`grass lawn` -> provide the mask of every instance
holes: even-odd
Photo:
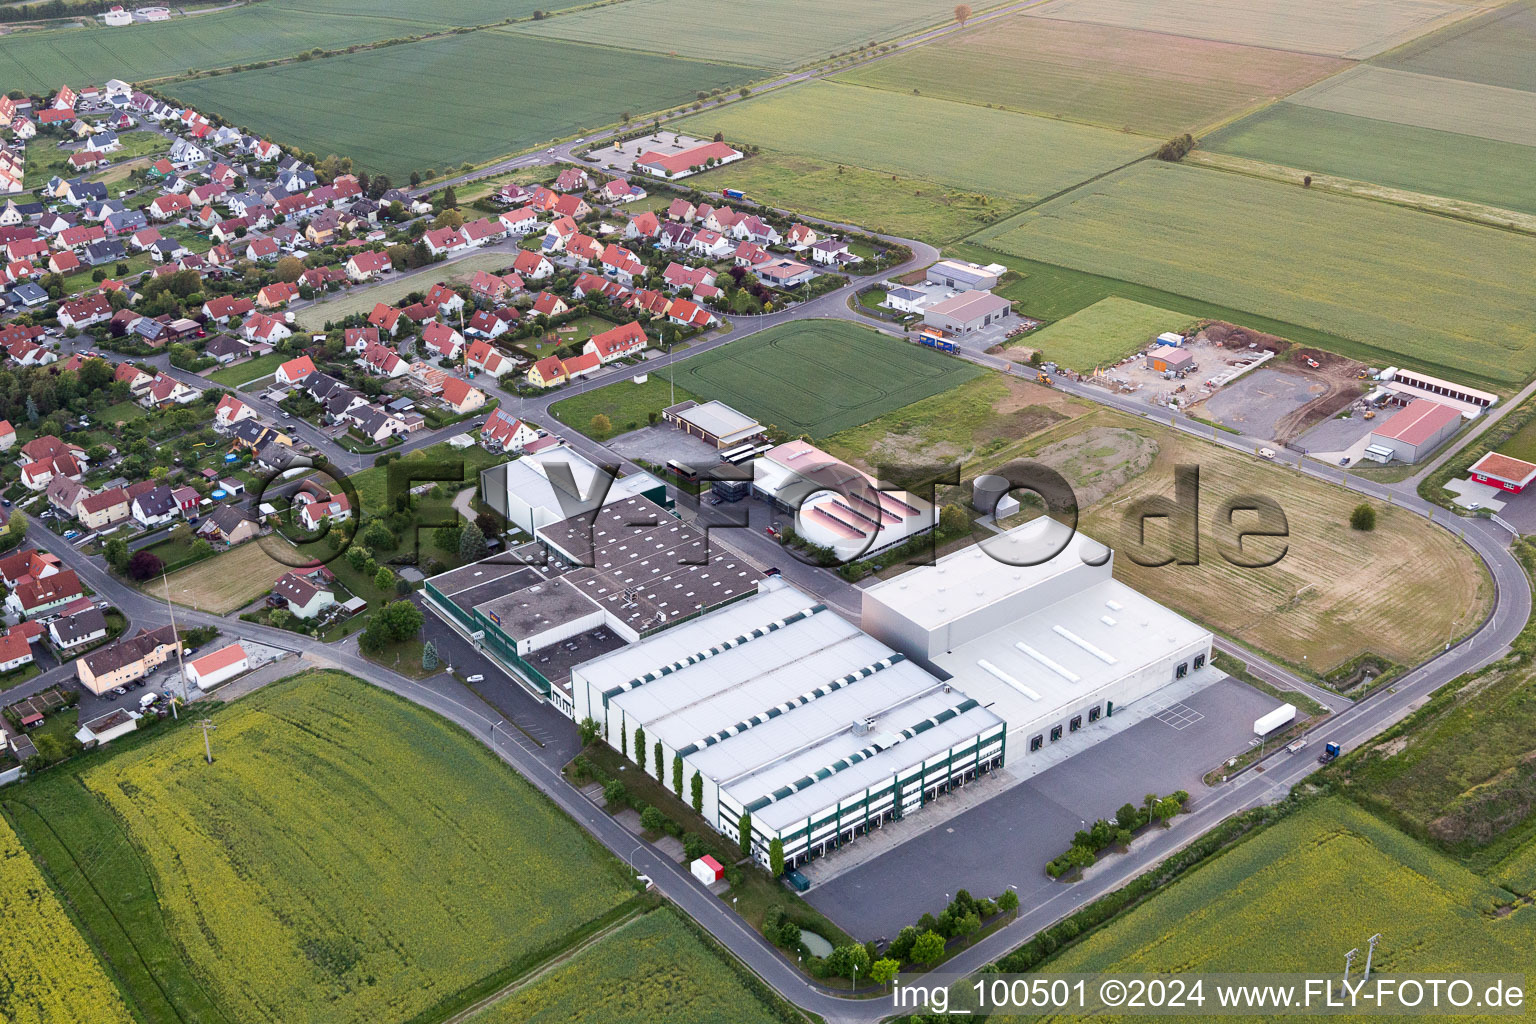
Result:
[[[454,725],[358,679],[313,671],[213,710],[215,765],[203,764],[201,730],[176,727],[5,790],[2,802],[26,841],[41,843],[52,877],[74,904],[86,930],[117,966],[128,995],[150,1021],[309,1022],[445,1019],[622,910],[630,894],[624,867],[514,772]]]
[[[1000,199],[918,177],[878,172],[818,156],[766,150],[747,159],[687,179],[705,189],[739,188],[755,201],[837,222],[851,222],[873,230],[940,243],[966,236],[1013,213],[1020,205],[1014,200]]]
[[[985,104],[1164,137],[1198,128],[1246,107],[1289,92],[1348,66],[1343,60],[1145,31],[1032,17],[1016,14],[841,73],[838,81],[977,104]]]
[[[54,176],[71,177],[75,174],[67,163],[74,150],[60,150],[57,145],[65,137],[52,131],[40,133],[26,145],[26,161],[24,173],[24,187],[30,190],[45,185]]]
[[[1097,367],[1110,365],[1139,350],[1160,334],[1169,331],[1182,331],[1193,323],[1190,316],[1116,297],[1108,297],[1066,318],[1018,339],[1016,343],[1041,352],[1044,358],[1080,372],[1090,372]]]
[[[105,426],[114,426],[118,424],[125,424],[144,417],[148,414],[143,407],[132,401],[124,401],[96,410],[91,414],[94,421]]]
[[[797,154],[893,175],[918,178],[1000,199],[1024,202],[1041,199],[1145,155],[1155,147],[1150,139],[1053,119],[852,85],[814,81],[690,117],[672,125],[680,131],[707,138],[721,131],[729,141],[752,143],[777,153]],[[1028,159],[998,159],[999,152],[1028,153]],[[813,195],[812,183],[806,183],[807,195]]]
[[[177,83],[167,88],[177,99],[306,150],[349,153],[360,168],[385,172],[401,181],[413,170],[458,168],[463,162],[475,163],[617,121],[625,111],[637,115],[694,101],[697,91],[732,90],[763,75],[760,71],[737,64],[684,59],[632,49],[614,49],[536,37],[506,29],[493,29],[332,57],[328,59]],[[539,67],[539,74],[525,76],[517,89],[486,89],[484,84],[511,67]],[[444,117],[441,96],[477,96],[477,100]],[[415,87],[425,79],[435,83],[429,92]],[[344,106],[332,102],[337,93],[350,97]]]
[[[107,277],[115,276],[117,262],[95,267],[83,267],[77,271],[64,277],[64,288],[68,294],[72,294],[94,290],[98,284],[94,277],[95,271],[104,271]],[[135,253],[118,262],[128,265],[129,271],[122,277],[130,277],[148,270],[155,266],[152,257],[147,253]]]
[[[452,284],[469,281],[478,271],[497,272],[510,268],[515,256],[509,254],[480,252],[407,277],[392,275],[379,283],[344,290],[330,298],[298,311],[299,322],[309,329],[318,330],[328,321],[338,322],[352,315],[367,314],[380,302],[390,305],[397,305],[410,293],[419,291],[424,293],[439,282]]]
[[[13,688],[41,674],[41,669],[35,661],[0,675],[0,692]]]
[[[611,329],[615,326],[612,322],[593,316],[585,316],[561,325],[559,329],[543,336],[526,338],[512,343],[528,352],[536,360],[561,348],[572,344],[583,343],[593,335]]]
[[[280,365],[288,359],[283,353],[274,352],[269,354],[255,357],[249,360],[215,370],[207,375],[208,381],[230,388],[236,388],[258,379],[272,376]]]
[[[1536,147],[1479,137],[1455,131],[1422,127],[1284,102],[1265,109],[1202,140],[1202,147],[1218,152],[1273,163],[1311,173],[1322,173],[1536,214]]]
[[[647,424],[651,413],[657,413],[671,405],[675,394],[677,402],[699,398],[684,387],[673,388],[664,376],[652,374],[644,384],[638,384],[626,379],[562,399],[550,407],[551,413],[562,422],[596,440],[601,441]],[[608,416],[612,428],[605,431],[595,429],[590,421],[598,414]]]
[[[219,615],[230,614],[260,598],[278,578],[294,568],[304,560],[286,541],[274,535],[248,542],[171,574],[167,579],[172,599],[193,608]],[[162,598],[165,591],[156,580],[145,586],[146,592]]]
[[[406,486],[417,486],[435,479],[442,479],[445,490],[456,490],[463,486],[478,484],[480,471],[505,460],[504,456],[491,454],[477,445],[462,450],[453,448],[444,441],[426,448],[416,450],[385,466],[374,466],[349,478],[356,489],[360,515],[383,514],[388,507],[388,474],[392,466],[403,466],[413,472],[427,465],[441,471],[441,467],[450,467],[446,477],[436,477],[423,474]],[[452,466],[461,466],[462,472],[455,476]]]
[[[998,250],[1223,303],[1341,335],[1356,342],[1340,353],[1377,365],[1404,364],[1480,385],[1484,382],[1507,388],[1536,374],[1536,318],[1528,282],[1536,270],[1536,239],[1391,205],[1344,197],[1199,167],[1148,161],[1112,174],[980,233],[973,240]]]
[[[1502,444],[1498,446],[1496,450],[1503,454],[1527,461],[1536,462],[1536,419],[1533,419]]]

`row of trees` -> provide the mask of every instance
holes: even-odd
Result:
[[[1078,831],[1069,850],[1052,860],[1046,867],[1047,874],[1057,879],[1070,872],[1079,871],[1094,864],[1099,853],[1112,845],[1127,849],[1135,832],[1154,821],[1165,826],[1181,811],[1189,798],[1187,791],[1179,790],[1167,796],[1147,792],[1140,808],[1128,802],[1117,811],[1114,822],[1100,817],[1090,828]]]

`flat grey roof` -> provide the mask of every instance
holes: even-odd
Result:
[[[536,582],[522,589],[496,597],[474,606],[475,610],[498,624],[503,632],[516,639],[525,639],[564,623],[573,621],[598,611],[597,605],[580,590],[572,586],[566,577]]]
[[[490,583],[505,581],[501,591],[523,587],[539,578],[536,573],[508,552],[430,577],[433,586],[445,596],[457,600],[458,596]],[[471,607],[477,602],[472,601],[466,608]]]
[[[700,404],[683,403],[668,410],[681,419],[716,437],[726,438],[745,433],[754,433],[763,429],[759,422],[716,399]]]

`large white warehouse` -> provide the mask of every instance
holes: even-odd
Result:
[[[1044,516],[981,545],[972,546],[864,590],[862,626],[870,634],[947,675],[950,682],[1005,718],[1015,761],[1205,668],[1211,652],[1211,633],[1113,579],[1113,551]]]
[[[829,851],[883,822],[905,816],[953,787],[1004,764],[1004,721],[970,697],[868,635],[778,577],[761,582],[759,594],[574,668],[572,676],[577,718],[589,715],[602,725],[606,740],[656,776],[659,745],[662,780],[674,787],[674,757],[681,757],[683,799],[691,800],[695,776],[702,789],[701,813],[717,830],[735,839],[743,813],[750,815],[753,857],[766,865],[772,840],[782,841],[786,863],[792,865]]]

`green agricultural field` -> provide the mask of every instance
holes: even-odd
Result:
[[[1376,67],[1359,66],[1289,97],[1293,103],[1339,113],[1529,146],[1536,145],[1536,93]]]
[[[783,324],[683,362],[676,375],[679,388],[707,399],[717,399],[791,435],[803,433],[819,438],[855,426],[974,378],[984,372],[975,366],[845,321],[815,320]]]
[[[468,1024],[645,1024],[666,1020],[705,1024],[767,1024],[800,1019],[799,1014],[778,1014],[755,993],[761,984],[707,945],[668,906],[627,922],[545,974],[469,1019]],[[645,964],[643,972],[635,972],[636,964]]]
[[[1498,86],[1536,91],[1536,8],[1529,1],[1506,5],[1419,40],[1411,45],[1383,55],[1375,62],[1383,66]]]
[[[89,935],[108,953],[145,1020],[301,1024],[445,1018],[620,911],[629,893],[622,865],[476,741],[436,716],[354,678],[313,671],[213,711],[215,763],[204,764],[202,731],[186,726],[4,792],[4,807],[74,905]]]
[[[1139,0],[1052,0],[1029,10],[1033,16],[1157,31],[1182,36],[1358,59],[1377,54],[1474,13],[1470,6],[1443,0],[1377,0],[1367,3],[1340,4],[1330,0],[1166,0],[1151,6]]]
[[[623,113],[639,114],[693,100],[697,91],[736,87],[760,75],[751,68],[541,39],[503,29],[490,29],[274,68],[182,82],[169,89],[179,100],[307,150],[351,155],[358,166],[403,178],[414,170],[455,168],[567,136],[585,127],[618,121]],[[516,88],[489,88],[511,68],[521,68]],[[433,89],[420,89],[421,81],[432,81]],[[452,99],[474,95],[473,103]]]
[[[1379,932],[1384,937],[1373,958],[1376,971],[1399,976],[1461,970],[1529,971],[1536,963],[1536,918],[1527,906],[1503,917],[1493,911],[1510,903],[1512,895],[1403,835],[1344,799],[1320,800],[1234,847],[1047,962],[1048,972],[1120,972],[1133,974],[1270,971],[1333,971],[1347,949],[1364,947],[1366,937]]]
[[[702,189],[739,188],[756,202],[838,222],[851,222],[878,232],[942,243],[963,237],[1016,211],[1020,204],[918,178],[893,176],[819,157],[764,151],[750,158],[688,179]]]
[[[549,12],[577,5],[575,0],[465,0],[444,3],[438,0],[304,0],[269,0],[272,6],[282,9],[316,14],[366,16],[421,23],[425,27],[445,27],[491,25],[508,19],[529,17],[537,10]]]
[[[1401,361],[1508,388],[1536,373],[1536,303],[1528,284],[1536,270],[1536,239],[1385,204],[1325,194],[1197,167],[1148,161],[1118,172],[977,234],[976,241],[1001,251],[1111,276],[1335,333],[1359,343],[1343,353],[1372,361]]]
[[[1032,334],[1021,337],[1019,343],[1044,353],[1044,358],[1080,372],[1090,372],[1098,367],[1110,365],[1139,350],[1158,335],[1168,331],[1181,331],[1191,323],[1191,316],[1115,297],[1110,297]]]
[[[191,69],[211,69],[284,58],[312,48],[335,49],[432,31],[430,27],[385,17],[286,10],[275,4],[262,3],[191,17],[178,17],[165,22],[108,29],[54,29],[6,36],[7,86],[50,95],[64,82],[80,85],[112,76],[135,83],[184,73]]]
[[[1518,661],[1512,667],[1491,669],[1474,682],[1446,688],[1395,731],[1366,744],[1346,765],[1346,793],[1359,803],[1419,839],[1430,842],[1479,872],[1493,874],[1525,862],[1536,868],[1536,773],[1529,761],[1529,738],[1536,725],[1536,670]],[[1520,891],[1536,889],[1535,879]]]
[[[1202,140],[1202,148],[1316,173],[1329,174],[1419,192],[1536,214],[1536,148],[1461,134],[1399,124],[1281,102]]]
[[[920,0],[883,0],[878,5],[858,0],[775,0],[771,3],[737,0],[627,0],[519,26],[519,32],[706,59],[726,60],[764,68],[787,69],[862,46],[871,41],[893,39],[952,19],[952,7]]]
[[[1284,95],[1348,65],[1337,59],[1114,27],[1035,18],[1020,13],[841,73],[835,80],[909,94],[915,89],[927,96],[1002,107],[1162,136],[1193,130],[1252,104]]]
[[[817,81],[776,91],[761,98],[702,113],[677,124],[678,130],[707,137],[722,131],[729,140],[755,144],[778,153],[801,154],[885,173],[913,177],[1003,198],[1025,201],[1037,200],[1143,156],[1153,147],[1148,139],[1057,120],[869,88]],[[808,201],[829,205],[807,188]],[[877,192],[868,202],[878,203],[882,198]]]

